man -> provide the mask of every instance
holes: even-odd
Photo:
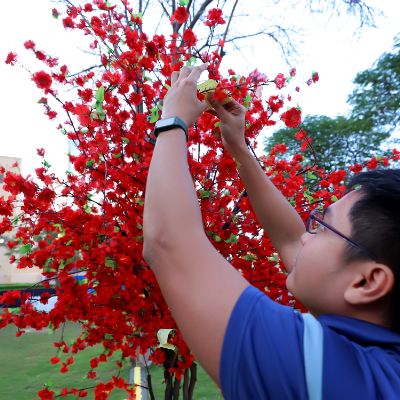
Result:
[[[248,150],[244,139],[245,109],[235,101],[225,106],[210,100],[221,121],[221,130],[224,147],[238,162],[238,170],[259,221],[277,249],[288,270],[287,286],[291,293],[309,309],[312,315],[303,315],[290,308],[277,304],[252,286],[217,252],[206,236],[196,195],[188,168],[185,129],[195,122],[206,106],[196,98],[196,83],[206,66],[192,68],[186,67],[172,75],[172,86],[164,102],[162,118],[147,181],[144,221],[144,257],[154,271],[164,296],[184,337],[201,364],[221,388],[226,399],[372,399],[400,399],[400,330],[395,305],[399,305],[400,237],[400,171],[377,172],[360,176],[353,182],[361,185],[361,189],[353,190],[326,210],[324,215],[311,214],[306,228],[298,214],[268,179]]]

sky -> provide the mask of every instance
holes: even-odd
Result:
[[[7,1],[2,7],[3,18],[0,27],[0,35],[3,39],[0,46],[0,82],[2,93],[0,97],[1,122],[0,131],[1,144],[0,156],[18,157],[22,159],[21,169],[24,174],[32,173],[40,164],[41,160],[36,154],[36,148],[45,148],[47,152],[47,159],[57,175],[62,174],[67,168],[68,143],[56,128],[56,124],[43,115],[42,107],[36,102],[42,95],[31,80],[29,72],[18,66],[11,67],[3,62],[10,50],[17,52],[26,67],[34,71],[41,69],[41,64],[36,64],[33,56],[23,49],[23,43],[29,39],[33,40],[39,48],[67,63],[78,70],[87,56],[82,51],[84,40],[78,33],[64,31],[60,20],[53,19],[50,12],[54,5],[48,0],[33,1],[29,0]],[[384,13],[376,18],[377,28],[364,28],[358,35],[354,33],[357,27],[356,21],[350,17],[340,17],[322,18],[310,17],[301,6],[293,10],[286,10],[282,16],[284,21],[306,27],[297,46],[298,55],[292,59],[292,66],[296,67],[300,80],[306,80],[314,70],[319,72],[320,79],[319,83],[310,87],[305,86],[292,102],[302,107],[303,115],[314,114],[334,116],[348,112],[349,108],[346,100],[352,89],[352,81],[357,73],[372,66],[380,55],[391,48],[395,34],[399,32],[400,2],[391,0],[369,0],[368,3],[375,5]],[[256,68],[272,79],[279,72],[288,73],[289,67],[283,60],[278,50],[265,38],[259,37],[255,39],[240,42],[241,52],[237,51],[226,57],[224,66],[234,68],[237,73],[245,74]],[[253,9],[247,7],[246,12],[254,16],[254,25],[263,20],[266,11],[254,6]],[[247,27],[235,27],[239,31]]]

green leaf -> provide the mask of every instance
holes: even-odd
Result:
[[[231,234],[229,238],[225,240],[225,243],[237,243],[238,241],[238,237],[236,235],[232,234]]]
[[[247,95],[244,100],[244,107],[247,109],[251,108],[250,107],[251,101],[252,99],[250,95]]]
[[[92,167],[95,162],[95,160],[88,160],[86,163],[86,167],[90,167],[88,168]]]
[[[105,120],[106,112],[103,110],[99,110],[101,111],[96,111],[98,112],[98,116],[101,121],[104,121]]]
[[[175,330],[173,329],[159,329],[157,333],[157,338],[159,342],[159,346],[157,347],[166,348],[175,351],[176,351],[176,346],[172,345],[173,344],[168,343],[168,338],[171,333],[174,333]]]
[[[180,0],[179,5],[182,6],[187,6],[189,2],[189,0]]]
[[[20,219],[21,216],[19,215],[14,217],[11,219],[12,226],[13,225],[14,225],[18,223]]]
[[[58,268],[60,270],[64,269],[64,268],[66,264],[64,259],[61,259],[59,263]]]
[[[51,257],[47,259],[44,264],[44,267],[49,267],[52,262],[54,261],[54,257]]]
[[[106,256],[105,261],[105,266],[108,267],[112,267],[114,269],[117,265],[114,259],[110,258],[111,257]]]
[[[45,159],[43,162],[44,167],[49,168],[51,167],[51,163],[50,165]]]
[[[85,212],[89,214],[92,213],[92,210],[89,204],[85,204],[83,208]]]
[[[124,137],[122,137],[122,142],[126,144],[130,143],[130,140],[128,138]]]
[[[209,191],[203,190],[205,189],[201,189],[199,190],[200,198],[204,199],[205,198],[210,198],[211,194],[211,192]]]
[[[68,246],[70,246],[73,241],[72,239],[68,241],[67,241],[65,245]]]
[[[335,195],[334,194],[331,198],[331,199],[333,202],[337,202],[338,200],[337,196]]]
[[[311,180],[315,180],[319,178],[312,172],[310,171],[308,172],[307,173],[307,178]]]
[[[135,203],[141,205],[139,206],[143,206],[144,204],[144,202],[142,198],[135,198]]]
[[[185,65],[188,66],[192,66],[196,63],[197,59],[194,57],[190,57],[189,60],[188,59]]]
[[[216,242],[221,242],[222,241],[221,237],[215,234],[214,233],[213,238]]]
[[[249,261],[255,261],[257,260],[257,256],[255,254],[251,253],[247,253],[246,255],[242,256],[243,259]]]
[[[81,132],[82,134],[86,134],[88,132],[88,128],[87,127],[83,127],[82,129],[81,127]]]
[[[269,257],[267,257],[267,259],[268,261],[278,263],[279,261],[279,257],[277,253],[271,253],[273,254]]]
[[[151,114],[148,119],[150,123],[156,123],[159,118],[159,107],[157,106],[155,107],[154,107],[150,110]]]
[[[31,250],[31,244],[27,243],[29,244],[26,244],[20,247],[19,252],[22,255],[29,253]]]
[[[95,94],[96,103],[103,103],[104,99],[104,92],[105,94],[104,87],[102,86],[100,86],[97,90]]]

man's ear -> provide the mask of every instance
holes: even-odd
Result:
[[[345,291],[344,296],[345,300],[350,304],[354,305],[371,303],[383,298],[392,290],[394,283],[394,275],[392,270],[388,266],[371,261],[372,262],[363,263]]]

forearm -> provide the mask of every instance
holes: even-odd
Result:
[[[174,242],[180,242],[185,236],[194,232],[203,232],[203,224],[193,181],[188,168],[187,155],[187,146],[184,133],[181,129],[175,129],[168,132],[161,133],[157,139],[150,166],[146,187],[144,217],[144,237],[146,244],[153,244],[169,245]]]
[[[276,247],[288,270],[291,269],[293,260],[300,245],[300,237],[305,231],[304,223],[296,211],[287,200],[269,179],[247,147],[241,146],[232,154],[238,164],[238,170],[240,177],[246,188],[251,204],[259,222],[268,235],[272,243]]]

